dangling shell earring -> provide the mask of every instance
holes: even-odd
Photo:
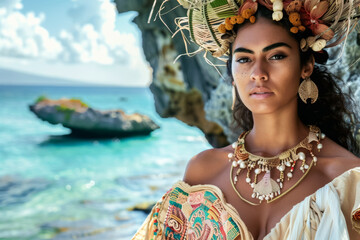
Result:
[[[311,98],[311,104],[315,103],[317,101],[318,95],[318,89],[316,85],[310,78],[311,77],[306,77],[304,81],[300,84],[298,91],[300,97],[302,101],[306,104],[307,104],[307,99]]]

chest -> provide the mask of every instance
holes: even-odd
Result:
[[[251,205],[242,200],[238,195],[239,192],[242,197],[254,203],[259,203],[259,199],[253,199],[251,196],[253,190],[245,181],[245,177],[239,179],[238,183],[235,185],[236,191],[233,188],[230,182],[230,166],[215,177],[211,183],[212,184],[218,186],[222,191],[225,197],[226,202],[232,205],[237,211],[241,219],[249,231],[255,239],[263,239],[288,212],[291,211],[292,207],[303,200],[308,196],[314,193],[318,189],[330,182],[328,178],[315,169],[306,176],[296,187],[280,198],[271,203],[266,203],[266,201],[256,206]],[[287,186],[284,185],[283,191],[286,191],[289,187],[293,186],[302,175],[300,173],[299,176],[294,176],[293,181],[287,182]]]

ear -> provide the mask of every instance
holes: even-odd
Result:
[[[310,77],[312,73],[314,68],[315,60],[313,55],[311,55],[311,56],[307,62],[302,66],[301,72],[301,76],[304,80],[306,77]]]

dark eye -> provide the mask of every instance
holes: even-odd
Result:
[[[236,62],[243,63],[250,62],[250,59],[246,57],[242,57],[244,58],[240,58],[236,60]]]
[[[282,54],[278,54],[274,55],[269,59],[274,60],[280,60],[286,58],[286,55]]]

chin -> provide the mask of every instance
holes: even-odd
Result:
[[[258,104],[254,104],[246,105],[246,107],[254,114],[269,114],[274,112],[275,110],[276,112],[276,106],[275,108],[274,104],[260,103],[256,103]]]
[[[274,111],[268,110],[254,110],[256,111],[251,111],[253,115],[262,115],[274,113]]]

